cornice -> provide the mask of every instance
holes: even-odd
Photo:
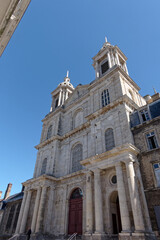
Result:
[[[130,106],[134,109],[138,107],[136,103],[135,105],[135,101],[134,103],[127,95],[124,95],[122,96],[113,102],[112,102],[106,106],[87,116],[86,117],[87,120],[92,120],[110,110],[124,103],[125,103]]]
[[[33,184],[37,183],[43,186],[46,183],[44,182],[50,181],[55,182],[55,184],[58,182],[60,182],[64,180],[64,181],[68,179],[74,178],[78,176],[86,174],[87,170],[85,169],[81,169],[83,170],[80,170],[76,172],[71,173],[61,177],[56,178],[56,177],[49,175],[44,174],[36,178],[33,178],[26,181],[21,184],[26,187],[27,187]]]
[[[90,122],[87,122],[83,124],[67,133],[62,136],[56,135],[50,138],[39,144],[34,147],[38,150],[43,147],[47,145],[56,140],[62,141],[81,131],[82,131],[90,126]]]
[[[31,0],[20,0],[22,1],[17,0],[16,1],[15,0],[13,5],[13,1],[6,12],[6,13],[0,27],[0,56],[1,56],[11,37],[20,21],[24,14]]]
[[[132,130],[133,134],[136,134],[138,131],[138,133],[147,127],[151,126],[153,123],[155,127],[155,123],[156,121],[158,125],[160,122],[160,116],[157,117],[152,119],[151,119],[147,121],[136,126],[131,128],[131,132]]]
[[[130,143],[125,144],[118,147],[116,147],[109,151],[103,152],[105,153],[97,154],[95,155],[83,160],[80,162],[82,165],[87,167],[88,165],[92,165],[98,162],[102,162],[101,161],[109,159],[114,157],[114,158],[118,156],[120,159],[120,155],[127,153],[132,154],[136,156],[140,153],[140,150]]]

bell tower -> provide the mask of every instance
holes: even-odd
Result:
[[[96,79],[101,77],[104,76],[108,70],[116,65],[120,66],[128,75],[128,71],[126,63],[127,58],[119,48],[110,44],[107,39],[107,37],[105,37],[105,42],[99,52],[93,58],[93,66],[95,70]]]
[[[59,84],[57,88],[51,93],[52,95],[52,103],[51,107],[50,112],[54,111],[56,108],[61,106],[64,105],[65,102],[68,98],[70,94],[74,91],[74,89],[73,85],[70,83],[69,72],[68,70],[67,73],[66,77],[65,77],[63,82]]]

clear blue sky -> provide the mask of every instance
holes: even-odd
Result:
[[[0,60],[0,103],[1,107],[0,128],[0,190],[5,191],[6,187],[9,182],[13,183],[12,194],[21,191],[21,183],[32,177],[33,174],[37,151],[33,147],[38,144],[40,140],[42,125],[41,120],[49,111],[51,103],[51,93],[63,79],[67,70],[70,70],[71,83],[75,86],[80,83],[85,84],[94,80],[94,71],[92,65],[92,58],[99,50],[103,46],[105,35],[111,44],[118,45],[128,58],[127,64],[130,75],[135,82],[140,86],[142,95],[153,94],[153,86],[160,92],[159,82],[160,78],[159,74],[160,64],[160,1],[138,0],[131,1],[123,0],[32,0],[27,10],[14,34],[11,39]]]

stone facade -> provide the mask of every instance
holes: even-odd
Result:
[[[139,93],[139,88],[135,82],[129,76],[126,64],[127,58],[117,46],[113,46],[106,40],[102,48],[93,59],[93,65],[96,77],[94,81],[87,85],[79,85],[75,88],[71,85],[68,73],[63,82],[52,93],[52,101],[50,113],[43,119],[43,128],[40,143],[35,147],[38,151],[34,174],[33,178],[23,183],[25,190],[17,225],[14,239],[25,239],[25,235],[29,227],[32,231],[31,239],[65,239],[69,235],[76,232],[85,240],[112,239],[156,239],[152,229],[141,177],[138,158],[140,151],[134,144],[134,140],[130,127],[130,113],[136,109],[145,105],[146,101]]]
[[[1,0],[0,5],[1,3],[0,10],[0,56],[1,56],[11,37],[20,21],[29,4],[31,0]]]
[[[133,134],[136,147],[140,149],[140,153],[138,159],[139,160],[141,173],[146,197],[150,216],[152,227],[158,237],[160,233],[160,148],[159,150],[160,142],[160,94],[156,94],[149,98],[148,104],[143,107],[138,109],[134,114],[138,113],[137,117],[139,118],[139,124],[136,124],[132,129]],[[148,134],[153,133],[156,135],[151,135],[148,139]]]

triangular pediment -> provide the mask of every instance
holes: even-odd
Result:
[[[86,94],[87,94],[89,90],[88,91],[88,86],[90,85],[86,84],[88,85],[81,85],[79,84],[74,90],[73,92],[66,101],[65,103],[65,107],[69,106],[70,105],[76,101],[81,98]]]

